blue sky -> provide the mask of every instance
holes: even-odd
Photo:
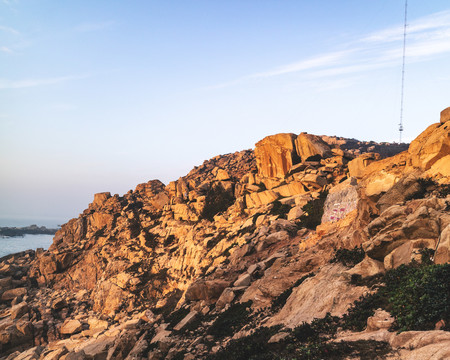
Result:
[[[404,2],[395,0],[368,0],[266,1],[262,0],[218,1],[185,0],[180,1],[47,1],[0,0],[0,217],[23,217],[68,219],[77,216],[93,198],[93,193],[103,191],[122,194],[142,182],[157,178],[167,183],[187,173],[191,168],[216,155],[251,148],[264,136],[281,132],[303,132],[351,137],[363,140],[396,141],[400,109],[401,62]],[[439,111],[449,106],[450,60],[450,4],[446,1],[409,0],[404,123],[404,139],[413,139],[431,123],[439,121]]]

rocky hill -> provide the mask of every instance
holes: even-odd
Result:
[[[409,145],[367,142],[336,137],[289,133],[269,136],[256,143],[255,149],[214,157],[167,186],[155,179],[122,196],[101,192],[81,215],[61,227],[48,251],[29,251],[0,259],[0,355],[4,359],[313,359],[446,359],[450,357],[450,287],[448,283],[450,247],[450,116],[448,108],[441,113],[441,122],[430,126]]]

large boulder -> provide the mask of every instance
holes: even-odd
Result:
[[[319,136],[314,135],[303,132],[299,134],[295,141],[295,145],[298,156],[300,157],[302,161],[307,161],[309,158],[317,156],[324,158],[332,155],[331,149],[329,145],[322,140]]]
[[[266,137],[257,143],[255,149],[255,156],[259,174],[264,177],[273,177],[282,178],[286,175],[293,165],[299,162],[295,148],[294,141],[297,135],[290,133],[282,133]]]
[[[348,163],[349,176],[351,177],[362,178],[364,171],[369,164],[380,159],[380,155],[376,153],[365,153],[352,160]]]
[[[411,143],[408,151],[409,157],[408,166],[418,168],[425,171],[429,169],[440,159],[450,154],[450,122],[444,123],[437,123],[430,126],[423,132]]]
[[[329,193],[324,204],[324,210],[321,223],[330,222],[335,222],[342,219],[350,212],[357,208],[359,198],[357,188],[356,179],[351,178],[330,189]]]
[[[335,316],[342,316],[354,301],[358,299],[367,291],[367,287],[354,287],[349,282],[348,275],[344,274],[345,267],[340,264],[325,265],[315,276],[307,279],[299,286],[294,289],[280,312],[270,319],[267,325],[270,326],[282,324],[288,327],[293,328],[305,322],[309,322],[316,318],[323,318],[328,312]]]

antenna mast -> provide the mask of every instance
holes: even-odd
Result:
[[[404,23],[403,44],[402,68],[401,90],[401,103],[400,112],[399,133],[399,141],[400,145],[402,143],[403,121],[403,117],[404,95],[404,90],[405,68],[406,46],[407,21],[407,4],[408,4],[407,0],[405,0],[405,6]]]

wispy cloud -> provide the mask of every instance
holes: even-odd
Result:
[[[20,32],[17,30],[11,27],[6,26],[2,25],[0,25],[0,31],[1,31],[16,35],[20,35]]]
[[[56,84],[68,81],[81,79],[89,77],[86,75],[72,75],[68,76],[56,77],[47,78],[14,80],[0,79],[0,89],[15,89],[35,87],[50,85]]]
[[[116,22],[112,21],[106,21],[104,22],[91,23],[87,23],[79,24],[79,25],[75,27],[75,31],[80,32],[89,32],[102,30],[111,27]]]
[[[15,52],[9,48],[5,46],[1,46],[0,49],[0,51],[11,54]]]
[[[398,25],[368,34],[349,44],[342,45],[346,50],[325,53],[293,63],[281,66],[261,72],[244,76],[235,80],[216,85],[209,88],[221,88],[256,79],[265,79],[297,73],[302,73],[308,78],[345,76],[393,66],[399,66],[402,57],[403,33],[403,25]],[[411,21],[408,26],[406,54],[408,62],[414,62],[425,61],[442,54],[450,53],[450,11],[443,11]],[[339,86],[348,83],[339,83]]]
[[[315,57],[279,67],[275,69],[264,72],[258,73],[248,76],[248,78],[266,78],[275,76],[304,71],[331,65],[336,63],[338,61],[343,59],[351,53],[353,52],[353,50],[349,50],[320,55]]]

